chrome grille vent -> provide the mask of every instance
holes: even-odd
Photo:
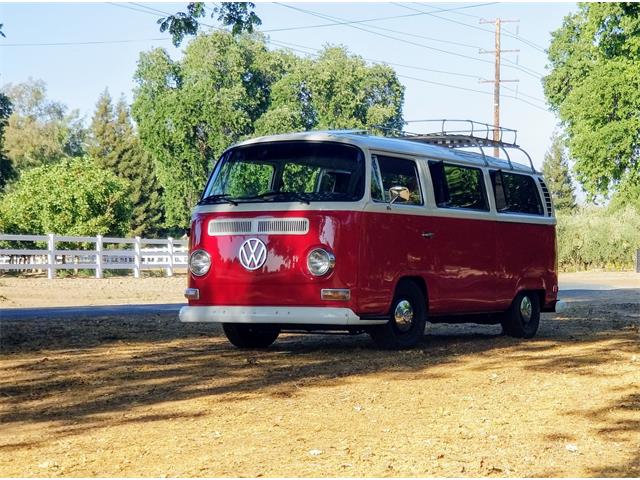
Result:
[[[252,227],[252,220],[214,220],[209,222],[209,235],[215,236],[216,235],[225,235],[234,234],[251,233]]]
[[[208,234],[211,236],[236,235],[248,235],[252,234],[273,235],[283,234],[296,235],[302,235],[308,233],[309,229],[309,220],[305,218],[262,218],[260,219],[221,219],[211,220],[208,225]]]
[[[538,178],[544,197],[546,208],[547,216],[552,216],[553,214],[553,208],[551,196],[549,191],[545,183],[542,179],[543,178]]]
[[[257,233],[270,234],[304,234],[308,232],[309,224],[308,219],[273,219],[271,220],[258,220],[257,229]]]

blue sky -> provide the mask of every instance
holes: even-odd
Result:
[[[479,49],[493,50],[493,25],[479,24],[480,18],[520,19],[519,23],[504,24],[502,49],[519,49],[520,53],[505,53],[502,74],[503,79],[518,79],[519,83],[502,84],[508,89],[518,89],[518,98],[501,98],[501,122],[503,126],[518,129],[518,142],[530,152],[536,165],[540,167],[557,119],[546,107],[539,76],[545,73],[546,54],[551,32],[560,26],[565,15],[577,9],[574,3],[301,3],[258,3],[256,11],[263,21],[261,29],[266,32],[274,48],[280,48],[280,42],[291,44],[298,50],[312,52],[326,44],[343,44],[352,52],[371,60],[401,64],[393,66],[406,88],[404,112],[405,120],[432,118],[453,118],[472,119],[491,123],[493,109],[492,84],[478,83],[479,79],[493,79],[493,55],[479,53]],[[181,50],[173,47],[166,34],[160,34],[156,21],[160,14],[148,8],[175,13],[186,4],[172,3],[121,4],[94,3],[0,4],[0,19],[7,37],[0,40],[0,84],[23,82],[29,77],[44,80],[48,87],[48,96],[80,111],[89,121],[99,93],[108,87],[114,97],[123,93],[131,100],[134,73],[139,52],[158,46],[166,48],[175,59],[181,55]],[[374,34],[344,25],[308,28],[341,20],[351,21],[403,15],[413,16],[355,24],[361,28],[378,32]],[[26,46],[21,44],[104,42],[124,42],[82,45],[46,45]],[[324,19],[283,5],[318,13],[332,19]],[[407,130],[421,130],[419,125],[409,125]],[[502,90],[507,95],[517,96],[513,90]]]

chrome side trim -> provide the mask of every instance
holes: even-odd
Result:
[[[331,325],[344,326],[355,326],[385,324],[389,319],[375,320],[363,320],[349,308],[329,307],[305,307],[271,306],[254,307],[248,306],[185,306],[180,309],[179,316],[180,321],[185,323],[196,322],[226,323],[285,324]]]

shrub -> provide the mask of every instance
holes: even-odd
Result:
[[[557,213],[558,256],[559,269],[564,270],[609,269],[632,269],[636,250],[640,248],[640,212],[630,206],[613,210],[600,207],[583,208],[573,213]]]
[[[0,232],[7,233],[41,234],[50,233],[79,236],[93,236],[99,234],[124,235],[128,231],[132,207],[129,199],[127,183],[110,172],[99,168],[91,160],[76,158],[50,165],[46,165],[25,171],[0,200]]]

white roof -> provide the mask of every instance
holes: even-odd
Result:
[[[334,141],[352,144],[366,149],[399,153],[418,156],[425,156],[441,160],[450,160],[461,163],[476,166],[485,166],[485,161],[492,167],[508,170],[512,169],[507,161],[488,155],[466,150],[454,149],[401,138],[394,138],[369,135],[356,130],[327,130],[325,131],[311,131],[258,137],[238,143],[233,146],[241,146],[267,142],[296,141],[304,140],[309,141]],[[532,173],[531,167],[512,160],[513,170]],[[485,147],[485,150],[491,150],[491,147]]]

